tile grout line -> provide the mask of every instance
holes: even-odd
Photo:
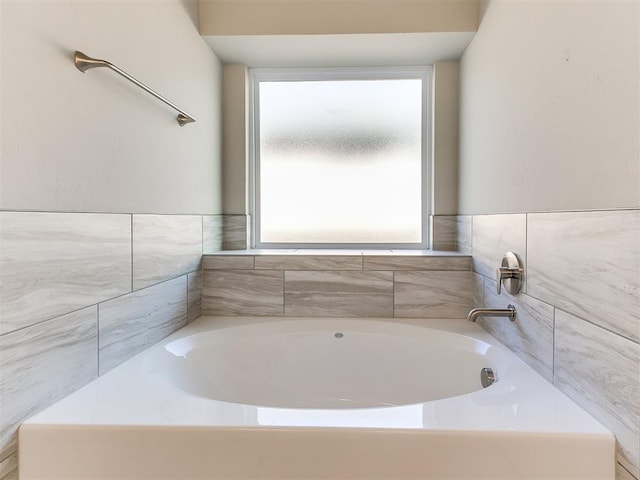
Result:
[[[616,464],[620,467],[631,476],[632,479],[637,480],[637,477],[624,465],[616,459]]]
[[[286,299],[285,301],[286,295],[285,289],[286,283],[285,278],[286,274],[286,270],[282,268],[282,314],[285,318],[287,316],[286,307]],[[254,256],[254,260],[255,262],[255,258]]]
[[[134,234],[134,230],[133,213],[130,216],[130,234],[131,256],[131,278],[130,293],[134,291],[134,240],[133,238]]]
[[[528,274],[529,274],[528,267],[529,263],[528,262],[528,257],[529,237],[528,239],[529,231],[529,216],[528,212],[525,216],[525,223],[524,230],[525,236],[524,240],[525,242],[524,249],[525,247],[524,256],[524,270],[523,289],[524,289],[523,293],[527,294],[529,281]]]
[[[554,309],[563,313],[571,316],[592,326],[599,329],[621,338],[637,345],[640,345],[640,340],[635,340],[620,333],[612,330],[580,316],[576,314],[567,311],[559,307],[552,305]],[[554,328],[555,330],[555,323]],[[555,312],[554,315],[555,318]]]
[[[12,450],[6,453],[6,456],[2,457],[0,457],[0,464],[1,464],[8,460],[13,456],[15,455],[17,457],[18,450],[16,449],[17,450]],[[17,442],[16,445],[17,447]]]
[[[96,326],[97,348],[97,377],[101,376],[100,375],[100,304],[96,304]]]
[[[185,296],[186,300],[185,305],[186,324],[190,323],[189,322],[189,273],[183,274],[186,278],[186,285]]]
[[[47,323],[61,318],[62,317],[73,314],[92,307],[96,306],[100,303],[111,300],[112,299],[106,299],[104,300],[86,305],[67,312],[56,315],[53,317],[38,321],[32,324],[20,327],[10,331],[0,334],[0,338],[5,336]],[[113,298],[118,298],[122,296],[129,294],[126,293]]]
[[[396,286],[395,275],[396,271],[392,269],[392,318],[396,318],[395,311],[396,301],[395,296],[396,290]]]
[[[523,292],[522,294],[528,297],[546,305],[556,310],[562,311],[562,312],[572,316],[593,326],[601,329],[612,334],[637,344],[640,344],[640,340],[636,340],[599,324],[584,318],[579,314],[573,313],[563,308],[543,300],[536,296],[527,292]],[[494,281],[492,277],[488,277],[477,271],[472,271],[483,278],[483,282],[486,280]]]
[[[552,347],[552,382],[555,386],[556,372],[556,312],[557,310],[555,306],[553,308],[553,319],[552,317],[553,324]]]

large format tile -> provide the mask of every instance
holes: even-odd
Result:
[[[503,317],[479,317],[478,322],[481,326],[505,345],[524,361],[549,381],[553,381],[553,344],[554,310],[552,306],[542,302],[525,294],[510,296],[504,289],[499,297],[496,291],[496,282],[485,277],[484,284],[484,303],[486,308],[506,308],[510,303],[516,307],[517,313],[516,322],[512,322],[508,319]]]
[[[223,215],[206,215],[202,217],[203,225],[203,254],[212,254],[221,251],[223,247]]]
[[[133,219],[133,289],[138,290],[199,269],[202,255],[202,217],[190,215],[142,215],[134,214]]]
[[[471,286],[472,290],[471,294],[472,302],[472,308],[480,308],[485,306],[484,297],[484,285],[485,277],[472,271],[472,279]]]
[[[223,215],[223,250],[244,250],[248,248],[248,226],[249,220],[247,215]]]
[[[188,304],[187,309],[187,317],[189,323],[201,315],[202,305],[202,297],[203,279],[202,272],[199,271],[188,274],[187,279],[187,300]]]
[[[4,462],[13,456],[17,455],[18,449],[18,440],[19,432],[18,432],[6,440],[4,444],[0,444],[0,457],[4,460],[0,461],[0,466],[5,466],[3,467],[8,468]],[[0,424],[0,435],[1,433],[2,427]],[[2,479],[1,475],[0,479]]]
[[[456,251],[463,254],[472,254],[472,216],[468,215],[457,215],[456,236]]]
[[[17,453],[14,453],[4,460],[0,462],[0,480],[18,480],[18,466]]]
[[[472,296],[471,271],[396,271],[394,279],[394,312],[396,317],[453,318],[462,318],[466,317],[471,307]]]
[[[284,289],[283,280],[284,275],[282,270],[204,270],[203,302],[202,309],[204,315],[257,315],[262,316],[283,315],[283,293]]]
[[[561,309],[579,316],[636,341],[640,341],[640,210],[536,214],[528,215],[528,293]]]
[[[28,326],[102,301],[129,292],[131,288],[131,219],[130,215],[65,213],[0,212],[0,334]]]
[[[335,255],[343,256],[359,256],[363,255],[363,251],[358,249],[342,248],[331,249],[323,248],[305,248],[303,249],[294,249],[294,255],[304,254],[308,255],[337,256]],[[384,250],[388,253],[391,253],[391,250]]]
[[[250,270],[254,269],[255,256],[251,255],[230,255],[226,254],[224,255],[207,255],[203,256],[203,270]]]
[[[620,464],[616,462],[616,475],[615,480],[637,480],[637,478],[635,477]]]
[[[555,311],[555,358],[554,383],[613,432],[616,436],[618,448],[618,460],[635,475],[639,474],[640,450],[640,377],[638,369],[640,362],[640,345],[560,310]]]
[[[474,266],[474,270],[486,277],[496,279],[496,270],[501,264],[502,257],[507,251],[511,251],[518,255],[522,262],[526,265],[526,214],[509,214],[507,215],[477,215],[472,218],[472,250]]]
[[[2,415],[0,415],[0,458],[5,458],[15,447],[15,435],[20,422],[96,378],[98,373],[97,356],[97,308],[93,306],[45,322],[0,336],[0,399],[2,399]]]
[[[187,275],[99,304],[99,371],[101,375],[170,334],[187,323]]]
[[[285,316],[338,316],[389,317],[393,316],[393,272],[357,271],[285,271]]]
[[[334,255],[313,255],[296,254],[292,255],[260,255],[255,257],[255,269],[309,270],[362,270],[363,262],[361,255],[354,256]]]
[[[372,256],[364,255],[364,270],[408,270],[415,271],[422,270],[471,271],[471,257],[453,254],[452,256],[438,255],[396,255],[382,256],[380,255]]]
[[[440,215],[433,215],[431,218],[432,240],[432,249],[442,251],[456,251],[457,223],[456,216]]]

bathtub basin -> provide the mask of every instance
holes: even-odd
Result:
[[[167,343],[164,348],[149,353],[144,360],[146,373],[163,380],[186,392],[202,397],[227,402],[267,407],[331,409],[380,407],[413,404],[457,396],[481,389],[481,370],[488,367],[498,371],[508,364],[508,356],[481,340],[451,332],[396,323],[391,331],[387,323],[356,320],[337,321],[300,319],[213,330],[185,336]]]
[[[203,317],[25,422],[19,432],[21,480],[50,479],[383,479],[550,479],[614,480],[614,439],[610,432],[476,325],[460,320],[424,320],[403,322],[396,319],[282,319]],[[498,380],[486,389],[480,383],[480,368],[493,368]]]

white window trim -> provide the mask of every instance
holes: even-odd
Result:
[[[432,204],[433,188],[431,182],[433,173],[432,164],[433,121],[432,108],[432,84],[433,68],[429,66],[415,67],[336,68],[275,69],[257,68],[249,70],[250,83],[249,162],[250,177],[249,184],[249,196],[251,219],[251,247],[261,249],[345,249],[349,250],[366,249],[429,249],[429,218]],[[260,233],[259,220],[259,151],[256,147],[260,132],[259,117],[259,82],[267,81],[384,80],[385,79],[422,79],[422,212],[421,224],[422,242],[407,243],[275,243],[258,241]]]

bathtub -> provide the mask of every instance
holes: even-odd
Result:
[[[305,319],[203,317],[23,423],[19,432],[20,480],[69,479],[449,479],[614,480],[614,438],[610,432],[476,325],[463,320]],[[481,383],[481,369],[493,370],[495,382],[485,388]]]

